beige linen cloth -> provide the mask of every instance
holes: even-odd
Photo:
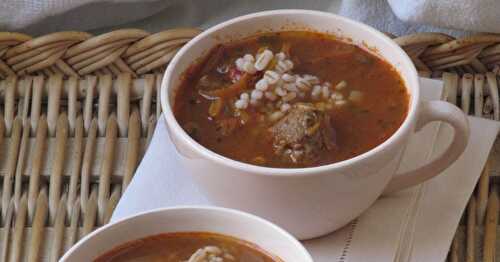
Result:
[[[41,34],[64,30],[93,30],[100,28],[97,33],[108,29],[101,28],[112,26],[143,28],[152,32],[175,26],[195,26],[204,28],[239,15],[270,9],[297,8],[319,10],[336,13],[364,22],[384,31],[399,35],[423,31],[437,31],[455,35],[463,35],[465,31],[500,32],[500,16],[496,13],[500,8],[500,1],[491,0],[334,0],[190,0],[0,0],[0,30],[10,30],[21,31],[33,34]]]

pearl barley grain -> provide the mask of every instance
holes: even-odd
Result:
[[[336,101],[341,100],[345,99],[344,98],[344,96],[339,92],[334,91],[333,93],[332,91],[331,98],[331,99]]]
[[[330,91],[328,87],[326,86],[322,86],[322,95],[323,99],[328,99],[330,95]]]
[[[280,108],[281,111],[283,112],[287,112],[291,107],[291,105],[287,103],[283,103]]]
[[[348,99],[351,101],[355,102],[359,102],[361,101],[363,97],[363,93],[359,91],[355,90],[354,90],[350,92]]]
[[[299,77],[297,77],[295,83],[298,88],[303,91],[309,91],[311,87],[312,86],[310,82],[303,78]]]
[[[248,106],[248,100],[244,100],[240,99],[235,102],[235,107],[238,109],[246,109]]]
[[[343,80],[344,81],[339,82],[335,87],[335,89],[340,90],[344,89],[347,85],[347,82]]]
[[[318,99],[322,92],[322,86],[318,85],[315,85],[312,90],[311,95],[313,99]]]
[[[293,62],[290,60],[279,60],[276,66],[275,70],[279,73],[284,73],[292,69],[293,69]]]
[[[273,52],[267,49],[258,55],[258,56],[254,66],[258,71],[260,71],[264,70],[272,59],[273,57]]]
[[[318,77],[311,75],[307,74],[303,76],[303,80],[304,79],[311,85],[319,84],[320,82]]]
[[[282,86],[287,90],[291,92],[297,92],[299,91],[296,85],[292,83],[287,83]]]
[[[248,93],[243,93],[240,95],[240,99],[245,100],[249,100],[249,98],[250,98]]]
[[[248,62],[254,63],[255,61],[255,57],[254,59],[253,55],[249,54],[245,54],[243,57],[243,59],[246,61],[250,61]]]
[[[286,102],[289,102],[296,98],[297,96],[296,92],[289,92],[287,95],[282,97],[282,100]]]
[[[275,118],[280,115],[284,115],[296,102],[302,101],[310,97],[318,104],[327,105],[328,109],[334,106],[341,106],[349,102],[356,100],[360,95],[355,92],[349,92],[346,100],[341,93],[333,90],[337,89],[341,89],[346,85],[345,81],[339,82],[333,89],[331,83],[327,81],[323,82],[317,76],[310,74],[305,74],[301,75],[293,73],[294,64],[285,53],[281,52],[274,54],[270,49],[264,49],[254,56],[251,54],[247,54],[235,60],[236,68],[241,71],[251,74],[255,74],[259,71],[265,71],[261,76],[249,90],[242,91],[233,105],[240,110],[244,110],[251,105],[254,107],[266,107],[264,111],[273,114],[272,111],[278,109],[275,113]],[[272,60],[274,66],[269,66]]]
[[[268,83],[272,85],[277,83],[280,78],[280,74],[279,74],[276,72],[271,70],[267,70],[264,74],[263,79],[265,79]]]
[[[336,102],[335,100],[335,105],[338,106],[342,106],[348,103],[347,102],[346,100],[337,100]]]
[[[240,71],[244,71],[243,68],[243,64],[244,66],[245,60],[242,58],[238,58],[235,62],[236,68]]]
[[[274,90],[277,95],[282,97],[286,95],[287,93],[287,91],[279,87],[278,88],[274,88],[276,89]]]
[[[269,116],[269,120],[272,122],[274,122],[280,119],[284,116],[283,112],[279,111],[276,111],[272,113]]]
[[[254,90],[252,91],[250,97],[251,95],[252,100],[255,100],[253,99],[257,100],[261,99],[263,96],[263,92],[259,90]]]
[[[252,62],[248,61],[245,61],[243,64],[243,68],[242,66],[243,71],[244,71],[250,74],[255,74],[256,72],[257,71]]]
[[[262,91],[266,91],[268,88],[269,84],[267,80],[263,78],[261,79],[255,84],[255,88],[258,90]]]
[[[283,81],[288,82],[294,82],[296,81],[296,77],[293,75],[286,73],[281,76],[281,77]]]

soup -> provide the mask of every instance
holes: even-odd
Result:
[[[216,46],[204,58],[190,66],[185,73],[175,96],[173,110],[177,121],[192,138],[205,147],[219,154],[232,159],[261,166],[285,168],[311,167],[329,164],[348,159],[366,152],[387,140],[400,126],[406,117],[409,106],[409,95],[400,76],[391,65],[376,55],[360,47],[337,39],[333,36],[314,32],[290,31],[286,32],[264,33]]]
[[[126,243],[112,250],[97,258],[94,262],[111,262],[115,261],[126,262],[156,261],[169,262],[232,262],[282,262],[281,260],[267,253],[256,245],[242,240],[227,236],[213,233],[201,232],[181,232],[179,233],[169,233],[152,236]]]

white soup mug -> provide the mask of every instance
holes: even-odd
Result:
[[[422,102],[420,97],[418,76],[412,61],[398,45],[382,33],[368,26],[337,15],[323,12],[304,10],[275,10],[245,15],[217,25],[205,31],[193,39],[182,48],[173,59],[167,69],[163,79],[161,93],[161,103],[170,136],[180,154],[182,164],[210,200],[216,205],[243,210],[263,217],[278,224],[300,239],[314,238],[331,232],[345,225],[366,210],[381,194],[413,186],[437,175],[455,161],[465,149],[469,135],[468,121],[464,114],[454,105],[441,101]],[[410,96],[409,112],[400,128],[387,140],[370,151],[341,162],[316,167],[291,169],[262,167],[233,160],[215,153],[194,141],[181,127],[176,120],[172,111],[176,90],[179,86],[183,74],[188,67],[219,43],[250,36],[263,31],[305,30],[304,29],[333,34],[342,38],[351,39],[355,45],[367,45],[396,69],[401,76]],[[403,152],[411,136],[428,123],[434,121],[444,121],[454,128],[454,140],[443,154],[422,167],[404,174],[396,174]]]

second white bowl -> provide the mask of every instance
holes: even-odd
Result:
[[[304,247],[291,235],[277,226],[259,217],[239,211],[224,208],[210,207],[188,206],[184,207],[166,208],[149,211],[109,224],[98,229],[81,240],[75,245],[61,258],[61,262],[92,261],[102,254],[124,243],[160,233],[183,232],[210,232],[222,234],[248,241],[257,245],[271,254],[275,255],[287,262],[313,262],[312,258]]]

